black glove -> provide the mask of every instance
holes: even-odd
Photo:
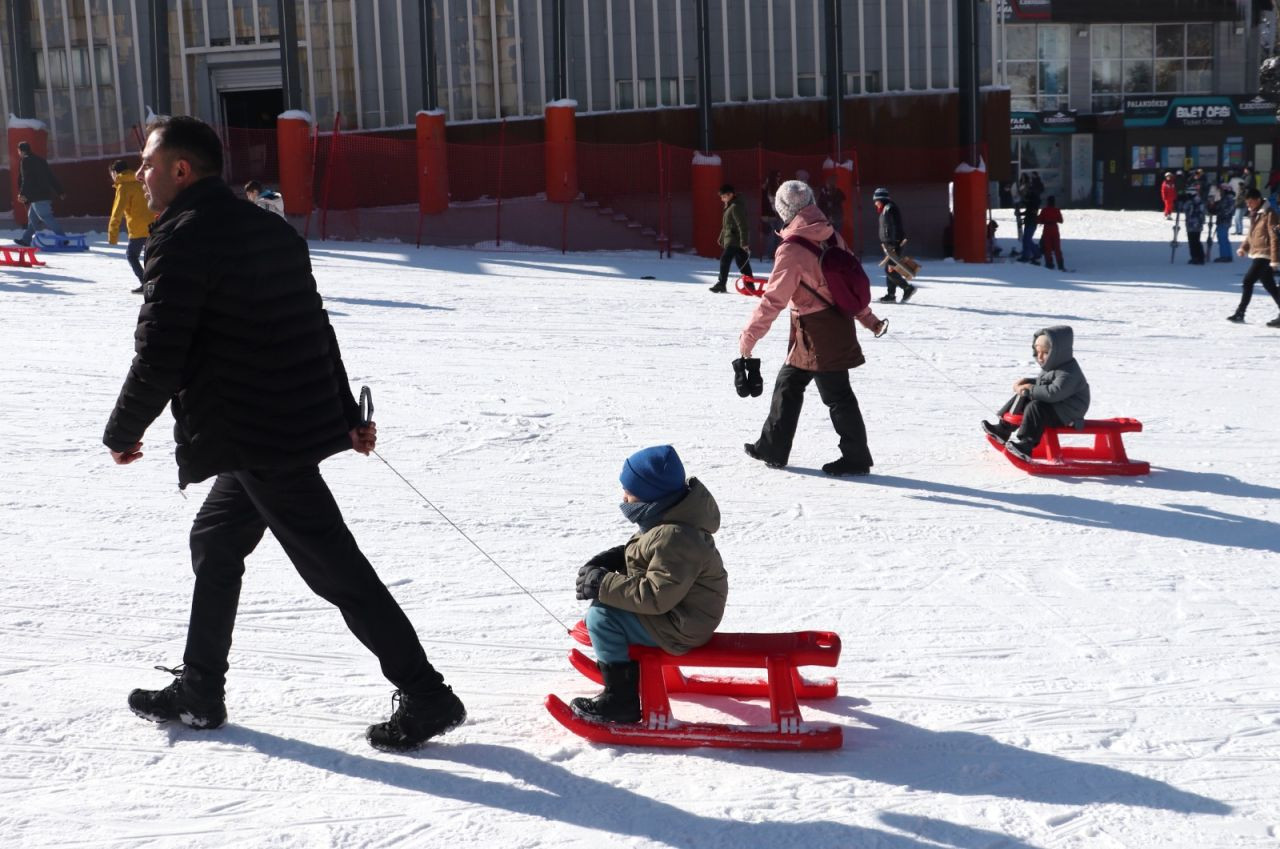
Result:
[[[607,571],[603,567],[586,564],[579,569],[576,584],[576,599],[581,600],[592,600],[598,597],[600,585]]]
[[[734,360],[732,364],[735,372],[735,386],[737,393],[740,397],[759,397],[763,391],[763,382],[760,372],[760,360],[756,358],[740,358]]]
[[[586,567],[600,567],[609,572],[624,573],[626,569],[625,552],[626,545],[620,545],[597,554],[586,562]]]

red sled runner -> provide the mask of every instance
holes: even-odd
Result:
[[[31,246],[9,245],[0,245],[0,266],[37,267],[47,264],[37,259],[38,248]]]
[[[741,294],[749,296],[760,297],[763,295],[765,285],[768,281],[768,278],[764,278],[742,275],[738,279],[735,285],[736,290]]]
[[[806,631],[787,633],[718,633],[705,645],[677,657],[654,647],[631,646],[631,657],[640,663],[641,722],[630,724],[596,722],[579,717],[557,695],[548,695],[545,704],[552,716],[569,730],[591,741],[605,744],[669,747],[706,747],[781,750],[822,750],[842,747],[843,727],[836,725],[806,725],[801,718],[798,699],[829,699],[837,695],[836,679],[809,682],[799,674],[797,666],[836,666],[841,648],[840,638],[833,632]],[[669,694],[687,693],[745,698],[769,698],[770,724],[762,726],[747,726],[710,722],[682,722],[672,715]],[[684,674],[679,667],[766,668],[767,680]],[[591,680],[602,683],[596,662],[575,648],[569,654],[570,663]],[[579,643],[591,644],[584,622],[578,622],[571,633]]]
[[[1028,461],[1009,452],[995,437],[988,435],[988,441],[1017,467],[1033,475],[1101,476],[1137,476],[1150,474],[1149,462],[1129,460],[1125,450],[1122,433],[1142,432],[1142,422],[1131,418],[1113,418],[1109,419],[1086,419],[1080,429],[1069,427],[1047,428]],[[1059,439],[1061,435],[1094,435],[1093,446],[1061,446]],[[1021,423],[1022,415],[1005,413],[1003,420],[1016,428]]]

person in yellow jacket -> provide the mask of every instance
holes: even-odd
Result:
[[[141,260],[141,254],[149,233],[150,227],[156,216],[148,207],[142,184],[138,181],[134,172],[125,160],[119,159],[111,164],[111,173],[115,190],[115,196],[108,225],[108,238],[111,245],[117,244],[122,222],[126,225],[128,237],[126,257],[139,281],[139,286],[131,291],[135,294],[142,294],[143,266]]]

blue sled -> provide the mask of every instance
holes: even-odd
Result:
[[[76,252],[89,250],[89,246],[84,235],[60,235],[43,232],[33,235],[33,244],[42,250],[48,252]]]

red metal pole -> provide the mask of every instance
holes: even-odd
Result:
[[[312,189],[314,193],[315,171],[317,165],[319,134],[317,122],[313,127],[313,146],[311,158],[312,173],[311,178]],[[304,239],[308,238],[309,234],[309,226],[313,210],[309,209],[304,227]]]
[[[498,172],[496,223],[496,236],[495,243],[497,247],[501,247],[501,215],[503,188],[503,175],[505,152],[505,118],[500,123]]]
[[[334,127],[331,139],[329,155],[326,164],[325,187],[321,221],[321,240],[325,240],[327,236],[327,213],[329,208],[330,194],[333,174],[340,127],[340,112],[336,112],[335,116]]]

